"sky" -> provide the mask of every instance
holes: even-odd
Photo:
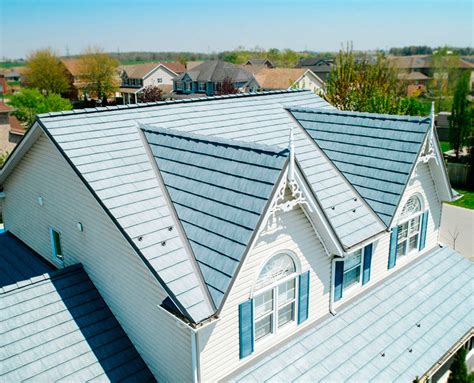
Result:
[[[0,0],[0,58],[23,58],[32,50],[47,47],[55,49],[60,55],[77,54],[91,46],[100,47],[107,51],[173,51],[214,52],[234,49],[240,46],[248,48],[271,48],[322,51],[337,51],[346,41],[352,41],[356,50],[386,49],[396,46],[416,45],[474,47],[474,0],[464,0],[267,0],[32,0]]]

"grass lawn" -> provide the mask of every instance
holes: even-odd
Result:
[[[0,68],[8,68],[25,66],[26,64],[26,62],[24,61],[13,61],[9,62],[0,62]]]
[[[450,150],[450,146],[449,142],[445,141],[440,141],[440,143],[441,149],[443,153]]]
[[[470,209],[474,209],[474,192],[460,189],[454,189],[459,193],[464,196],[462,198],[454,202],[449,203],[456,206],[467,208]]]

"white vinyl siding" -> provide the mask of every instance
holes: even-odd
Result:
[[[220,315],[220,320],[213,325],[199,333],[201,352],[200,364],[201,378],[203,382],[214,381],[221,379],[239,367],[258,356],[268,348],[292,336],[295,331],[305,327],[329,312],[329,284],[331,264],[330,259],[326,254],[304,213],[300,208],[296,207],[292,211],[285,213],[277,213],[278,229],[262,233],[256,241],[254,248],[250,251],[238,275],[234,285]],[[280,333],[266,337],[259,341],[255,342],[255,352],[241,361],[239,357],[238,305],[251,297],[251,291],[265,262],[269,260],[271,256],[286,250],[296,255],[301,266],[301,273],[310,270],[309,315],[308,320],[296,328],[296,322],[287,323],[280,328]]]
[[[157,307],[167,295],[144,264],[54,146],[43,134],[25,156],[4,184],[5,195],[3,215],[6,228],[46,259],[51,261],[51,243],[49,231],[50,225],[60,230],[65,266],[81,262],[91,279],[143,358],[157,378],[162,381],[192,381],[191,354],[191,338],[189,330],[178,325],[176,320]],[[37,196],[43,196],[43,207],[38,204]],[[78,222],[82,222],[83,232],[78,229]],[[175,364],[179,359],[179,369]]]
[[[173,83],[174,76],[166,70],[161,67],[160,67],[153,72],[143,79],[143,82],[142,86],[144,87],[152,85],[154,86],[169,85],[171,86]]]

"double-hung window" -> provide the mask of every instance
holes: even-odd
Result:
[[[199,82],[198,85],[198,90],[201,92],[205,92],[206,90],[206,83],[204,82]]]
[[[413,251],[417,250],[418,248],[420,233],[421,213],[422,215],[421,203],[418,197],[412,195],[407,202],[402,211],[401,216],[405,221],[398,226],[397,245],[397,256],[404,256]]]
[[[344,261],[343,276],[343,291],[350,287],[354,285],[359,284],[361,280],[362,254],[362,248],[347,257]]]
[[[293,260],[288,254],[277,254],[266,263],[259,276],[256,286],[256,291],[254,295],[254,320],[255,342],[273,333],[277,333],[279,329],[288,324],[296,321],[296,295],[297,287],[296,268]]]

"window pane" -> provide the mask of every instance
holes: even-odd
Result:
[[[258,340],[271,333],[272,332],[273,314],[268,316],[267,316],[255,322],[255,340]]]
[[[345,271],[343,277],[343,287],[344,289],[350,286],[359,282],[360,280],[360,264],[359,266],[352,269],[348,271]]]
[[[259,318],[267,314],[273,310],[273,290],[271,290],[266,292],[255,297],[255,318]]]
[[[360,266],[361,260],[362,251],[360,250],[348,256],[344,261],[344,270],[349,270],[355,267]]]
[[[295,279],[293,279],[289,281],[282,284],[278,286],[278,304],[280,307],[286,303],[295,299]]]
[[[418,217],[411,219],[409,222],[410,229],[409,230],[409,235],[410,235],[419,231],[420,217],[419,215]]]
[[[295,316],[294,301],[293,303],[289,304],[284,307],[279,309],[278,312],[278,327],[281,327],[287,323],[293,321]]]
[[[418,234],[412,236],[409,241],[409,251],[416,249],[417,249],[418,239]]]
[[[60,240],[60,236],[58,232],[54,231],[53,232],[55,254],[58,258],[62,259],[62,252]]]
[[[407,238],[408,226],[408,222],[406,222],[398,227],[398,243],[401,239],[402,240]]]
[[[401,242],[397,245],[397,256],[404,256],[406,253],[406,242],[407,242],[406,240]]]

